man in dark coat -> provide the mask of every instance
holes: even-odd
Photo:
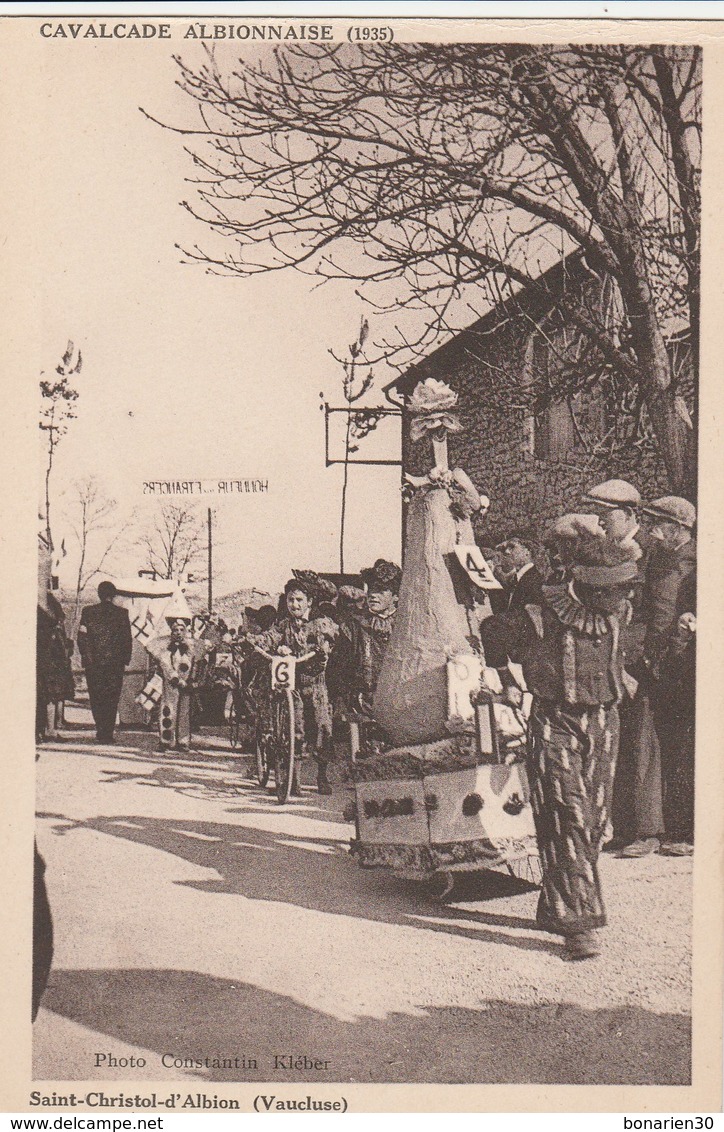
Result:
[[[504,608],[496,611],[506,612],[524,609],[527,605],[540,603],[542,596],[542,577],[533,560],[533,552],[534,538],[530,533],[522,530],[516,530],[510,534],[496,548],[503,570],[509,579]]]
[[[695,612],[696,576],[696,546],[692,536],[692,531],[696,521],[696,512],[692,503],[680,497],[668,496],[656,500],[643,509],[643,514],[651,524],[650,537],[655,546],[650,555],[644,593],[644,610],[647,626],[644,648],[644,659],[648,668],[654,670],[668,648],[679,618],[684,612]]]
[[[45,879],[46,865],[35,844],[34,850],[33,915],[32,952],[32,1022],[36,1019],[48,981],[53,959],[53,923]]]
[[[123,608],[115,605],[116,587],[108,580],[98,586],[99,604],[85,607],[82,612],[78,636],[78,645],[85,671],[92,713],[96,726],[98,741],[113,744],[115,723],[122,687],[124,668],[130,663],[132,650],[132,637],[128,612]]]
[[[529,532],[518,530],[512,532],[494,550],[500,564],[499,578],[508,580],[503,590],[490,591],[489,597],[494,615],[509,614],[523,610],[529,605],[539,605],[542,600],[542,576],[533,561],[533,538]],[[485,649],[485,660],[487,665],[498,670],[507,699],[518,707],[522,702],[522,692],[507,665],[508,658],[506,652],[500,653],[495,647],[494,638],[490,638]]]
[[[660,662],[658,679],[653,697],[654,717],[661,748],[664,792],[663,804],[664,836],[659,852],[666,856],[689,856],[693,854],[694,828],[695,733],[696,634],[696,618],[692,612],[685,612],[679,619],[668,649]]]
[[[666,495],[643,508],[643,514],[651,525],[650,537],[654,546],[649,559],[643,605],[647,625],[639,676],[648,689],[654,709],[654,720],[661,753],[663,811],[663,837],[658,851],[666,855],[684,856],[691,854],[693,843],[694,788],[695,673],[696,549],[692,533],[696,520],[696,510],[690,502],[680,497]]]
[[[638,682],[638,690],[622,717],[622,757],[616,784],[615,831],[626,843],[622,851],[622,857],[639,858],[659,851],[666,826],[663,800],[666,789],[662,739],[667,742],[666,731],[654,720],[654,702],[658,699],[656,687],[660,660],[666,652],[680,614],[695,610],[694,598],[696,551],[691,535],[696,516],[694,505],[679,497],[663,497],[642,508],[642,518],[647,520],[649,548],[640,598],[627,643],[627,667]]]

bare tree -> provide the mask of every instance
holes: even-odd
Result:
[[[91,475],[75,483],[73,500],[66,509],[66,520],[78,549],[78,562],[75,577],[74,622],[78,621],[83,595],[88,585],[104,571],[113,552],[119,550],[127,531],[126,524],[119,519],[117,501],[106,495],[97,477]]]
[[[50,486],[55,454],[58,444],[67,431],[69,421],[76,417],[74,406],[79,394],[71,384],[70,379],[82,370],[82,355],[79,349],[76,356],[74,343],[69,340],[64,355],[55,370],[57,377],[53,380],[40,380],[41,403],[39,427],[46,434],[47,450],[47,458],[45,476],[45,510],[46,536],[51,552],[53,548],[51,528]]]
[[[205,525],[198,513],[189,506],[168,503],[155,511],[148,527],[138,540],[146,555],[146,567],[162,579],[180,580],[190,567],[202,560],[206,547]]]
[[[195,166],[196,201],[183,204],[219,238],[185,253],[214,272],[248,275],[292,266],[320,277],[358,280],[363,295],[382,309],[398,311],[397,332],[380,345],[383,356],[401,366],[471,318],[521,291],[534,292],[546,267],[576,251],[601,282],[612,281],[619,301],[601,310],[572,293],[557,297],[558,309],[585,344],[576,378],[581,383],[606,371],[640,401],[675,490],[693,485],[693,437],[666,343],[673,331],[686,331],[696,368],[699,327],[699,209],[701,50],[696,46],[394,45],[290,45],[225,68],[211,51],[198,67],[179,61],[181,87],[198,104],[199,123],[185,133]],[[424,310],[424,328],[412,334],[402,315],[407,310]]]

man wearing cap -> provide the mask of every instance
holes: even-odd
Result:
[[[360,727],[360,741],[363,749],[380,740],[381,736],[373,721],[372,704],[384,655],[393,627],[401,579],[400,566],[379,558],[372,567],[362,570],[361,575],[366,588],[365,610],[345,620],[330,656],[326,674],[327,684],[335,709],[335,719],[343,724],[357,722]]]
[[[565,937],[567,959],[588,959],[599,953],[596,931],[607,922],[597,865],[608,824],[619,735],[618,708],[624,684],[621,632],[631,612],[629,597],[638,571],[632,550],[592,535],[569,545],[566,576],[559,582],[542,586],[542,604],[488,620],[497,623],[498,647],[504,647],[511,661],[522,664],[525,681],[534,698],[529,724],[527,768],[543,875],[537,914],[539,928]]]
[[[170,630],[170,634],[150,640],[145,647],[157,664],[160,671],[163,687],[159,708],[159,741],[161,750],[189,751],[191,741],[191,700],[199,663],[214,646],[213,640],[206,638],[194,638],[190,632],[191,620],[184,603],[172,602],[165,615]]]
[[[635,538],[639,530],[637,514],[641,504],[641,497],[639,491],[625,480],[613,479],[594,486],[586,494],[583,501],[587,508],[597,514],[602,528],[610,540],[631,548],[637,558],[641,556],[641,550]]]
[[[643,856],[658,849],[658,837],[663,825],[660,753],[648,688],[645,683],[638,688],[633,697],[626,696],[620,706],[620,752],[614,796],[613,817],[615,844],[624,844],[623,855],[627,857]],[[639,491],[625,480],[613,479],[590,488],[583,501],[596,514],[607,537],[632,550],[638,559],[643,553],[636,537],[640,530],[638,515],[642,503]],[[638,675],[643,638],[646,630],[641,596],[645,569],[642,563],[639,569],[641,581],[636,594],[633,623],[625,632],[627,666]]]
[[[91,709],[96,727],[97,739],[103,743],[113,743],[116,717],[120,698],[125,667],[130,663],[132,650],[132,634],[127,610],[114,604],[117,589],[111,581],[102,581],[98,587],[99,604],[83,607],[77,641],[86,677]]]
[[[655,500],[640,510],[647,527],[650,546],[640,604],[628,651],[630,669],[639,683],[638,691],[625,717],[627,744],[623,747],[617,791],[617,833],[622,832],[627,843],[621,853],[626,858],[638,858],[660,851],[662,839],[667,842],[665,801],[667,772],[661,743],[671,746],[666,729],[656,722],[654,715],[659,665],[669,645],[681,613],[695,610],[695,576],[696,552],[691,532],[696,520],[695,507],[681,497],[667,496]]]
[[[667,648],[679,617],[682,613],[695,610],[696,572],[696,545],[691,535],[697,519],[694,505],[682,497],[664,496],[643,507],[642,512],[650,526],[649,536],[654,546],[650,556],[644,592],[644,608],[647,620],[647,630],[644,645],[644,659],[648,668],[655,668]]]
[[[692,851],[694,795],[695,645],[691,624],[695,624],[696,600],[696,547],[692,532],[696,522],[696,507],[683,497],[663,496],[641,510],[650,526],[649,534],[654,547],[651,553],[644,590],[644,610],[646,622],[641,679],[649,691],[654,708],[654,718],[661,754],[663,806],[663,837],[658,851],[666,855],[687,855]]]

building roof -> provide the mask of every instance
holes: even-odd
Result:
[[[392,389],[405,396],[409,395],[420,381],[432,376],[437,377],[446,370],[453,371],[464,355],[483,360],[487,339],[510,319],[519,319],[521,307],[534,318],[540,318],[549,313],[557,298],[564,291],[567,280],[579,282],[601,277],[587,263],[584,253],[579,249],[560,260],[540,275],[528,285],[511,294],[505,301],[491,307],[487,312],[468,327],[451,335],[445,342],[386,385],[383,390],[387,397]],[[661,326],[666,343],[672,346],[690,341],[690,330],[680,317],[671,314]]]
[[[481,357],[485,346],[485,340],[511,318],[519,317],[521,305],[533,315],[541,316],[547,313],[555,299],[563,290],[567,277],[572,276],[580,280],[591,278],[594,274],[588,266],[581,252],[577,251],[559,261],[543,273],[529,286],[522,287],[503,302],[491,307],[487,312],[468,327],[451,335],[446,341],[384,387],[385,394],[394,389],[406,397],[419,382],[431,376],[439,376],[441,370],[454,368],[462,356]]]

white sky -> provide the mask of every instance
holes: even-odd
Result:
[[[175,89],[176,69],[170,54],[183,44],[70,42],[48,39],[35,54],[42,64],[32,80],[40,86],[36,112],[27,122],[28,159],[37,168],[35,215],[39,257],[43,365],[51,373],[70,337],[84,350],[77,418],[59,447],[55,482],[56,516],[61,514],[61,494],[78,477],[95,472],[127,511],[141,502],[144,479],[268,478],[270,494],[223,501],[217,513],[216,593],[252,585],[271,590],[282,585],[292,567],[337,570],[338,516],[341,468],[325,469],[319,392],[340,405],[340,369],[326,351],[339,350],[356,335],[362,308],[348,284],[329,283],[315,291],[310,279],[291,271],[247,280],[210,277],[199,267],[182,265],[174,243],[204,242],[205,232],[177,204],[192,191],[182,180],[191,170],[179,137],[148,122],[138,110],[141,105],[167,122],[188,120],[188,101]],[[356,570],[381,555],[400,559],[399,469],[352,468],[346,568]],[[133,553],[118,565],[120,573],[133,574],[143,563]],[[54,523],[56,544],[65,532]]]

